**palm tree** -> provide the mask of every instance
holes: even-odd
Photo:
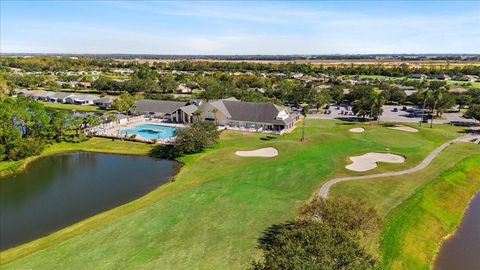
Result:
[[[198,110],[194,112],[191,114],[197,118],[197,121],[200,121],[200,119],[202,112],[201,110]]]
[[[116,121],[117,119],[115,115],[111,114],[110,113],[107,117],[107,121],[112,122]]]
[[[304,118],[303,117],[302,130],[301,141],[303,142],[305,138],[305,131],[304,133],[306,122],[306,118],[308,110],[307,106],[303,106],[305,107],[302,107],[302,114]]]
[[[436,89],[433,94],[434,100],[434,104],[432,109],[431,118],[430,128],[433,128],[433,124],[434,112],[436,109],[437,105],[440,100],[442,100],[443,96],[442,92],[440,89]]]
[[[425,90],[424,90],[422,94],[423,94],[424,98],[422,110],[422,120],[420,122],[420,127],[422,124],[424,115],[423,117],[423,115],[424,113],[427,100],[430,98],[432,93],[431,90],[427,89]]]
[[[218,126],[216,114],[219,110],[216,108],[214,108],[210,111],[214,114],[215,124],[217,124]]]
[[[96,126],[100,124],[100,120],[99,117],[92,115],[88,115],[88,116],[82,119],[81,129],[82,133],[85,133],[85,130],[86,128]]]
[[[374,112],[374,108],[377,102],[377,97],[375,96],[374,95],[371,99],[371,104],[369,116],[369,125],[373,124],[372,123],[372,119]]]
[[[81,131],[84,124],[83,120],[82,119],[77,117],[78,118],[73,118],[73,119],[71,123],[71,128],[75,131],[75,135],[77,138],[80,134],[80,130]]]
[[[380,117],[383,112],[383,110],[382,108],[385,103],[385,98],[383,96],[379,96],[376,101],[376,106],[378,111],[377,112],[377,124],[380,124]]]

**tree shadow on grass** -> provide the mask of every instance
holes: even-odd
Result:
[[[271,225],[271,226],[264,230],[263,235],[259,238],[258,239],[258,245],[261,249],[263,246],[263,248],[276,245],[277,244],[276,237],[278,235],[283,231],[295,227],[295,223],[293,221],[289,221],[284,223]]]
[[[260,139],[260,140],[267,141],[277,139],[277,137],[271,136],[266,136],[261,138]]]
[[[351,122],[343,122],[339,123],[336,123],[336,125],[355,125],[355,123]]]

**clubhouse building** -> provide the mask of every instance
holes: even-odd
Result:
[[[297,113],[293,113],[284,108],[268,102],[245,102],[232,98],[224,99],[207,102],[195,101],[186,102],[155,100],[148,100],[146,99],[137,101],[129,112],[134,115],[143,115],[154,118],[160,118],[169,122],[186,124],[198,121],[213,121],[219,126],[234,130],[265,133],[282,134],[292,129],[295,123],[301,116]]]

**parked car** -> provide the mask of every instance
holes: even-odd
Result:
[[[392,112],[398,112],[398,108],[394,108],[393,107]]]

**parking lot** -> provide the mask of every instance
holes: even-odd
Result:
[[[420,117],[412,117],[409,111],[415,109],[411,106],[405,106],[408,111],[402,110],[404,106],[397,106],[385,105],[383,108],[383,113],[380,118],[381,121],[388,122],[400,122],[419,123],[421,119]],[[337,119],[352,118],[355,116],[349,115],[345,115],[345,112],[351,112],[351,107],[337,106],[332,105],[328,109],[331,113],[325,115],[324,110],[320,110],[318,114],[308,114],[308,118],[325,119]],[[449,123],[453,122],[470,123],[474,123],[476,120],[464,118],[462,113],[456,112],[449,112],[443,114],[441,119],[435,119],[433,123]]]

